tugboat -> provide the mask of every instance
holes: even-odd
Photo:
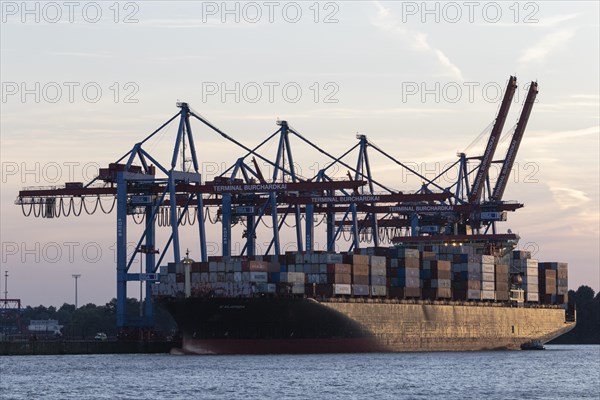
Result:
[[[531,341],[524,343],[520,345],[521,350],[545,350],[545,347],[540,340],[531,340]]]

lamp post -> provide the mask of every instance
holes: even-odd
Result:
[[[78,305],[78,287],[77,282],[78,284],[78,278],[82,277],[81,276],[81,274],[73,274],[72,276],[75,280],[75,308],[77,311]]]

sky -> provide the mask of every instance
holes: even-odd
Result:
[[[508,135],[516,122],[530,81],[538,81],[539,93],[504,198],[526,204],[499,226],[500,232],[510,229],[521,236],[520,248],[530,250],[539,261],[568,261],[570,289],[585,285],[600,290],[599,249],[599,147],[600,127],[599,48],[599,2],[397,2],[375,1],[276,2],[21,2],[1,2],[1,163],[2,167],[0,228],[2,249],[0,289],[4,298],[5,270],[8,274],[8,298],[20,298],[25,305],[74,303],[74,274],[80,274],[77,302],[103,304],[115,296],[115,213],[51,219],[25,217],[14,201],[22,187],[59,185],[73,181],[87,181],[178,112],[176,101],[187,101],[193,109],[225,132],[248,146],[256,145],[277,130],[276,120],[287,120],[295,130],[336,156],[353,146],[359,133],[399,160],[431,179],[456,159],[457,151],[480,156],[487,137],[471,144],[494,120],[509,75],[518,76],[518,86],[504,130]],[[192,123],[203,176],[208,181],[245,153],[197,122]],[[371,162],[376,180],[406,192],[418,189],[421,182],[381,156],[372,153]],[[292,137],[295,160],[302,176],[312,176],[328,159]],[[148,150],[164,163],[169,164],[177,126],[170,124],[148,144]],[[182,229],[182,248],[189,248],[191,258],[199,258],[196,227]],[[209,225],[209,251],[219,254],[219,230]],[[136,242],[142,229],[130,222],[128,241]],[[501,160],[509,141],[499,144],[495,158]],[[275,143],[266,146],[263,154],[274,157]],[[234,226],[234,239],[241,242],[241,228]],[[317,246],[324,247],[323,233],[316,234]],[[342,167],[334,172],[339,179],[347,173]],[[166,230],[160,228],[157,242],[164,240]],[[130,296],[138,289],[130,283]]]

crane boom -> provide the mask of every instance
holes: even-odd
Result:
[[[538,86],[537,82],[531,82],[527,96],[524,104],[512,139],[503,162],[502,168],[491,196],[491,201],[497,201],[501,200],[505,190],[511,170],[514,164],[518,150],[534,104],[535,102],[538,91]]]
[[[468,201],[471,204],[476,203],[480,197],[494,154],[496,148],[505,122],[509,111],[511,102],[517,86],[517,80],[515,76],[510,76],[506,90],[500,108],[484,153],[481,160],[473,185],[469,194]]]

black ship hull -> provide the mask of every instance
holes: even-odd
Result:
[[[366,352],[518,349],[522,343],[534,339],[546,342],[573,328],[575,323],[565,323],[564,309],[554,308],[523,309],[507,307],[355,302],[324,302],[303,298],[266,298],[194,298],[165,300],[165,304],[177,322],[183,337],[182,353],[195,354],[352,353]]]

